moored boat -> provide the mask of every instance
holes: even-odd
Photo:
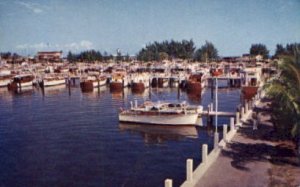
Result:
[[[260,85],[260,80],[261,76],[260,74],[260,70],[258,70],[254,68],[255,69],[246,69],[244,73],[245,73],[244,84],[241,89],[242,89],[242,93],[243,93],[245,98],[247,99],[251,99],[257,92]]]
[[[10,83],[12,78],[13,78],[13,75],[9,74],[7,75],[0,75],[0,87],[5,87]]]
[[[186,84],[186,87],[187,93],[201,93],[204,86],[203,73],[194,73],[196,74],[192,74],[189,78]]]
[[[20,89],[24,88],[25,87],[31,87],[33,84],[34,76],[31,74],[22,74],[14,76],[12,82],[11,82],[7,85],[9,90],[15,90],[19,88]]]
[[[197,120],[198,116],[202,111],[202,106],[193,106],[189,105],[185,102],[146,102],[138,107],[136,102],[134,107],[132,103],[131,109],[122,111],[119,114],[119,121],[122,122],[139,123],[146,124],[169,125],[197,125]]]
[[[119,71],[114,73],[113,73],[111,78],[110,85],[110,90],[113,91],[119,91],[123,90],[123,88],[128,86],[129,85],[128,76],[127,78],[127,73],[124,71]]]
[[[80,85],[82,91],[93,91],[94,88],[100,87],[106,85],[107,79],[108,78],[104,75],[97,76],[95,75],[93,76],[88,76],[88,77],[81,80]]]
[[[47,87],[61,85],[65,84],[66,82],[65,78],[61,76],[47,76],[43,78],[39,83],[39,84],[43,89],[43,87]]]
[[[148,88],[149,86],[149,82],[150,76],[146,73],[141,73],[133,75],[131,82],[131,87],[133,92],[141,92],[145,90],[145,88]]]

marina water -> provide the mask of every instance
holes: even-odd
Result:
[[[125,89],[123,93],[110,93],[108,88],[102,87],[96,91],[88,93],[82,93],[79,87],[71,87],[62,86],[52,88],[25,90],[18,94],[8,92],[6,88],[0,90],[0,166],[1,170],[0,179],[0,186],[98,186],[125,187],[142,186],[146,187],[163,186],[165,178],[172,178],[175,186],[179,186],[185,179],[185,162],[187,158],[193,158],[196,166],[201,162],[201,145],[206,142],[212,150],[213,142],[213,133],[214,127],[206,127],[206,118],[201,119],[204,127],[166,127],[125,124],[118,124],[118,113],[121,108],[129,108],[131,100],[137,99],[139,103],[148,100],[185,100],[192,104],[202,104],[206,110],[207,105],[212,102],[212,95],[210,89],[205,90],[202,97],[189,95],[175,88],[148,89],[140,94],[133,94],[129,89]],[[236,107],[240,102],[240,89],[219,89],[219,111],[236,111]],[[229,118],[219,118],[218,125],[229,124]]]

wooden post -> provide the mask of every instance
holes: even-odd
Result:
[[[172,183],[172,179],[166,179],[165,182],[165,187],[172,187],[173,186]]]
[[[192,182],[193,180],[193,159],[187,159],[186,164],[186,179],[188,182]]]
[[[208,149],[208,145],[207,144],[203,144],[202,147],[202,163],[204,163],[204,165],[207,161]]]
[[[225,123],[223,126],[223,138],[226,143],[227,141],[227,126]]]

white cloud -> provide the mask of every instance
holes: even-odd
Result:
[[[74,42],[67,44],[64,45],[64,49],[65,48],[69,50],[73,50],[86,49],[92,49],[93,47],[93,43],[87,40],[83,40],[79,42]]]
[[[93,43],[89,41],[86,40],[82,40],[80,43],[80,45],[82,48],[91,49],[93,45]]]
[[[40,6],[39,4],[27,2],[17,1],[16,3],[26,8],[34,13],[38,14],[43,12],[43,11]]]
[[[47,46],[48,48],[48,45],[42,42],[41,43],[31,44],[20,44],[15,47],[18,49],[32,49],[36,50],[45,49]]]
[[[25,49],[36,50],[34,51],[43,50],[81,50],[88,50],[93,48],[93,44],[91,41],[85,40],[83,40],[79,42],[75,42],[59,45],[61,44],[51,44],[43,42],[32,44],[20,44],[16,46],[16,49],[24,50]]]

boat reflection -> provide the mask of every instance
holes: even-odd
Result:
[[[23,94],[21,95],[32,95],[34,92],[34,88],[31,86],[27,87],[19,88],[15,90],[12,90],[8,91],[12,94],[19,95]]]
[[[118,92],[110,91],[111,95],[114,100],[118,100],[120,101],[126,99],[128,94],[129,94],[129,88],[125,88],[120,92]]]
[[[58,85],[54,86],[41,88],[42,92],[44,96],[47,95],[56,95],[64,91],[66,91],[64,90],[68,87],[65,85]]]
[[[191,103],[199,103],[201,100],[201,93],[187,93],[188,99]]]
[[[0,101],[3,102],[8,102],[6,103],[12,102],[13,96],[11,92],[9,91],[8,90],[6,87],[1,87],[0,90]]]
[[[107,91],[107,87],[105,86],[100,86],[102,87],[94,88],[92,91],[88,92],[82,92],[82,95],[88,98],[97,98],[99,97]]]
[[[177,141],[184,138],[198,138],[198,132],[195,126],[169,126],[153,125],[139,124],[123,123],[119,123],[119,127],[121,131],[128,131],[131,133],[135,133],[140,134],[143,138],[145,143],[155,144],[159,144],[164,142],[167,141]]]

